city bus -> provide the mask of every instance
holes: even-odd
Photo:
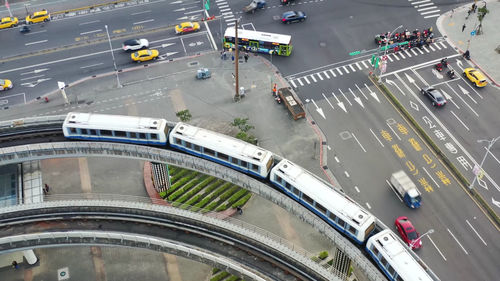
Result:
[[[250,30],[238,29],[238,44],[241,50],[271,54],[283,56],[290,56],[293,47],[291,43],[291,36],[287,35],[263,32]],[[230,49],[234,48],[235,34],[234,26],[226,29],[224,36],[224,47]]]

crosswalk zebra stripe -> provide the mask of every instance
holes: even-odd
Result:
[[[359,70],[363,70],[362,69],[357,61],[355,64],[358,68]]]
[[[311,83],[307,78],[306,76],[303,77],[304,79],[307,83],[307,84],[311,84]]]
[[[436,51],[435,50],[432,46],[433,45],[429,45],[429,47],[432,51]]]
[[[320,73],[316,73],[318,77],[322,80],[324,80],[322,76],[321,77]]]
[[[404,50],[405,54],[407,54],[408,57],[412,57],[412,55],[407,51],[409,50]]]
[[[444,47],[442,48],[447,48],[446,44],[442,43],[444,42],[438,42]]]
[[[354,73],[356,70],[352,65],[351,63],[349,66],[352,70]]]
[[[333,76],[336,77],[336,75],[333,71],[332,69],[327,70],[330,71]]]
[[[350,73],[346,67],[344,66],[342,66],[342,67],[346,73]]]
[[[424,54],[424,52],[419,48],[416,49],[422,54]],[[424,48],[425,48],[425,47],[424,46]]]
[[[417,56],[418,55],[416,51],[414,49],[410,49],[415,56]]]
[[[399,55],[403,58],[401,59],[406,59],[406,58],[403,53],[400,52]]]
[[[368,68],[367,63],[366,65],[365,61],[361,61],[365,68]]]
[[[297,88],[297,86],[292,79],[290,82],[294,88]]]
[[[310,75],[310,76],[314,82],[318,82],[317,81],[314,77],[314,74]]]
[[[441,50],[441,47],[437,44],[433,45],[440,50]]]
[[[338,74],[343,75],[343,73],[339,70],[341,69],[337,68],[335,69],[340,73]]]
[[[401,59],[395,54],[393,54],[394,58],[399,61]]]
[[[430,52],[425,45],[423,48],[427,53],[431,53]]]
[[[301,78],[297,78],[297,81],[301,84],[299,85],[304,86],[303,82],[299,79]]]
[[[388,56],[387,56],[390,61],[393,62],[394,61],[389,54]]]
[[[328,78],[326,79],[330,79],[330,77],[325,70],[324,72],[323,70],[323,74]]]

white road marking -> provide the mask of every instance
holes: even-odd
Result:
[[[340,164],[340,161],[336,155],[334,158],[338,164],[339,162]]]
[[[340,75],[344,75],[343,74],[339,68],[336,68],[336,69],[339,73]]]
[[[91,21],[78,24],[81,26],[81,25],[85,25],[89,24],[96,23],[100,22],[100,20],[93,20],[95,21]]]
[[[301,86],[304,86],[303,82],[299,79],[301,78],[298,78],[297,80]]]
[[[318,82],[317,81],[314,76],[314,74],[310,75],[310,76],[314,82]]]
[[[435,50],[432,45],[429,45],[429,48],[432,50],[430,51],[435,51]]]
[[[327,70],[332,73],[331,74],[335,77],[336,77],[336,75],[333,71],[332,69]]]
[[[404,59],[406,59],[406,58],[402,52],[397,53]]]
[[[41,33],[47,32],[47,30],[40,30],[42,31],[31,32],[24,35],[28,36]]]
[[[439,189],[440,187],[438,184],[427,170],[425,167],[422,167],[425,172],[428,176],[434,183]]]
[[[500,160],[490,151],[492,150],[488,151],[487,147],[484,147],[485,151],[486,149],[488,153],[500,164]],[[493,201],[493,198],[492,199]]]
[[[433,7],[420,8],[416,10],[419,12],[432,9],[436,9],[438,7],[435,6],[431,6]]]
[[[25,46],[36,44],[43,43],[47,42],[49,40],[40,40],[42,41],[38,41],[27,43],[25,43]]]
[[[419,48],[416,49],[422,54],[424,54],[424,52]],[[412,49],[413,51],[413,48]]]
[[[434,44],[435,47],[439,50],[441,50],[441,48],[438,44]]]
[[[150,20],[146,20],[133,23],[133,25],[144,24],[142,23],[152,22],[155,20],[153,19],[148,19]]]
[[[100,32],[103,30],[101,29],[96,29],[98,30],[87,31],[89,32],[83,32],[79,34],[82,35],[93,33]]]
[[[421,1],[413,2],[410,4],[414,5],[417,5],[423,3],[430,2],[430,0],[425,0]]]
[[[400,142],[401,140],[401,139],[394,129],[388,124],[387,125],[393,133],[398,139]]]
[[[323,70],[323,74],[328,78],[326,79],[330,79],[330,77],[325,70],[324,72]]]
[[[151,12],[151,10],[147,10],[143,11],[130,14],[132,15],[137,15]]]
[[[393,56],[398,62],[400,59],[397,54],[398,53],[394,53]],[[389,56],[388,55],[388,57],[389,57]]]
[[[346,73],[349,73],[348,69],[344,66],[342,66],[342,67]]]
[[[20,81],[33,79],[45,76],[46,75],[41,74],[43,75],[38,75],[30,77],[20,79]]]
[[[294,80],[291,80],[290,82],[294,88],[297,88],[296,84],[292,81]]]
[[[333,109],[335,108],[333,106],[323,92],[322,95],[331,107]]]
[[[361,94],[366,98],[364,99],[368,100],[368,98],[357,84],[354,85],[357,87],[357,88],[360,93],[361,91]]]
[[[455,240],[466,254],[469,255],[467,251],[465,249],[453,234],[447,227],[447,230],[450,234]]]
[[[432,5],[434,5],[434,3],[425,3],[427,4],[422,4],[414,7],[417,8],[418,6],[418,8],[427,6]]]
[[[468,220],[466,220],[466,222],[475,233],[480,239],[483,243],[486,247],[487,245],[487,244],[483,239],[478,233],[472,226]]]
[[[365,153],[366,152],[367,152],[363,146],[359,141],[355,135],[356,134],[352,133],[353,136],[356,141]]]
[[[436,15],[431,15],[423,17],[426,18],[438,17],[441,15],[439,14],[434,14]]]
[[[371,209],[371,207],[369,203],[368,202],[364,203],[367,205],[368,209]]]
[[[349,66],[352,70],[354,72],[357,70],[351,65],[353,64],[349,64]]]
[[[434,11],[422,12],[419,14],[424,15],[425,15],[433,13],[437,13],[441,11],[439,10],[432,10]]]
[[[355,64],[358,68],[359,70],[363,70],[362,69],[357,61]]]
[[[368,68],[368,65],[364,62],[366,61],[361,61],[365,68]]]
[[[320,73],[316,73],[317,76],[322,80],[324,80],[322,76],[321,77]]]
[[[436,245],[429,235],[427,235],[427,237],[431,242],[436,249],[445,261],[447,261],[447,259],[446,258]]]
[[[439,44],[440,44],[444,47],[442,48],[447,48],[446,44],[443,42],[439,42]]]
[[[471,131],[470,130],[460,118],[452,111],[450,111],[457,120],[465,127],[467,131]]]
[[[394,61],[389,54],[388,56],[387,54],[387,58],[391,61],[389,62],[393,62]]]
[[[342,93],[341,89],[338,89],[343,96],[352,107],[352,104],[348,98],[347,100],[347,98],[343,92]],[[333,93],[332,94],[333,96]]]
[[[373,131],[371,128],[369,129],[370,131],[380,144],[382,147],[385,147],[383,143],[381,141]]]
[[[358,187],[356,186],[354,186],[355,190],[359,193],[360,193],[360,191]]]
[[[419,54],[417,53],[416,52],[413,47],[412,49],[410,49],[415,56],[416,56]]]
[[[98,64],[87,65],[89,66],[84,66],[80,67],[81,69],[88,68],[100,65],[104,64],[102,63],[96,63]]]
[[[307,83],[307,84],[311,84],[311,83],[307,78],[306,76],[303,77],[304,79]]]
[[[347,175],[345,176],[349,178],[350,176],[348,172],[346,171],[344,171],[344,174]]]

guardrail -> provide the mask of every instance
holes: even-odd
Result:
[[[276,262],[285,265],[293,261],[294,266],[301,264],[299,268],[292,268],[301,272],[300,268],[305,268],[309,273],[314,275],[313,279],[336,280],[342,280],[336,276],[337,272],[332,272],[328,270],[311,260],[312,254],[286,240],[256,226],[234,219],[228,221],[216,218],[214,213],[205,215],[180,209],[174,207],[147,203],[151,199],[142,197],[95,194],[81,194],[77,195],[56,196],[47,202],[12,206],[0,209],[0,220],[12,228],[18,221],[23,224],[28,220],[34,223],[38,220],[47,220],[52,214],[58,218],[65,218],[72,220],[72,215],[91,218],[97,214],[113,220],[115,212],[121,219],[126,214],[125,220],[129,220],[136,223],[143,219],[145,224],[158,224],[165,220],[169,226],[174,221],[183,227],[191,224],[196,233],[212,237],[214,230],[222,238],[229,235],[238,241],[252,245],[257,241],[257,250],[267,249]],[[3,238],[4,243],[25,242],[19,235],[11,239]],[[86,199],[86,197],[96,197],[101,199]],[[281,260],[279,256],[285,256],[287,260]],[[44,237],[49,237],[53,234],[49,233]],[[96,241],[89,241],[88,245]],[[147,237],[146,242],[152,239]],[[239,237],[245,237],[242,241]]]
[[[66,116],[67,115],[52,115],[54,116],[31,117],[21,118],[12,120],[0,121],[0,132],[13,130],[17,130],[23,127],[35,127],[51,125],[61,125],[61,129]]]
[[[198,171],[205,174],[213,176],[240,186],[280,206],[303,221],[313,226],[316,230],[324,235],[353,261],[353,266],[357,268],[370,280],[387,280],[380,272],[367,258],[360,249],[355,246],[347,239],[336,231],[332,231],[331,226],[310,212],[301,205],[288,197],[257,180],[221,165],[189,155],[163,149],[128,144],[89,142],[65,142],[61,143],[49,143],[0,148],[0,165],[12,164],[32,160],[40,160],[53,158],[76,157],[113,157],[130,158],[174,165],[184,168]]]

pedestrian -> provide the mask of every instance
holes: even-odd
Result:
[[[44,187],[44,193],[47,194],[49,193],[50,186],[49,188],[48,184],[45,184]]]
[[[234,58],[234,53],[232,56],[232,60],[234,63],[235,56]]]
[[[474,2],[472,5],[472,9],[471,7],[473,13],[475,13],[477,8],[477,6]]]
[[[16,263],[18,262],[14,260],[12,263],[12,267],[13,265],[14,269],[18,269],[19,267],[18,263]]]
[[[241,216],[243,212],[241,207],[237,206],[239,207],[236,208],[238,213],[239,213]]]
[[[221,60],[223,60],[224,53],[223,49],[220,53],[221,57],[220,55]]]
[[[223,60],[227,60],[227,51],[224,50],[223,55]]]
[[[249,61],[248,60],[249,56],[247,52],[246,52],[244,56],[245,62],[245,63]]]
[[[235,76],[233,72],[232,75],[233,80],[235,80]]]
[[[462,27],[462,31],[463,33],[466,27],[466,24],[464,23]]]
[[[469,9],[468,11],[468,15],[466,16],[466,20],[467,20],[472,12],[472,9]]]

